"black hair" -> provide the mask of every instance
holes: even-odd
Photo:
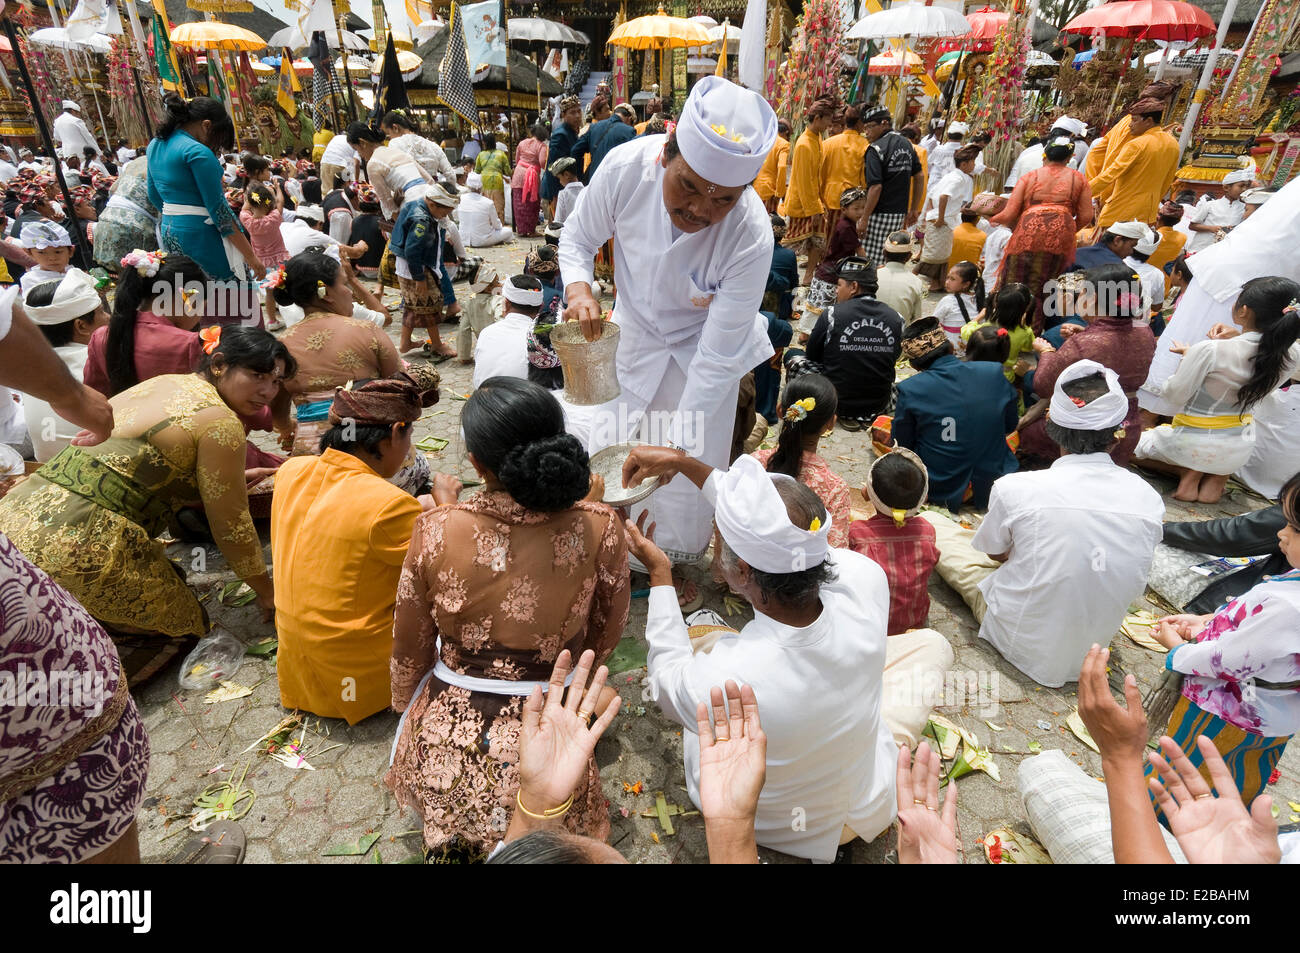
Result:
[[[1129,265],[1111,262],[1085,271],[1086,287],[1096,295],[1096,311],[1099,316],[1136,319],[1143,316],[1142,298],[1140,278]]]
[[[1160,108],[1160,110],[1149,111],[1138,114],[1135,118],[1146,119],[1159,124],[1163,118],[1164,110]]]
[[[318,205],[322,202],[321,186],[321,182],[319,178],[313,177],[309,177],[303,181],[302,187],[304,203],[307,204]]]
[[[285,277],[280,286],[275,289],[275,302],[282,306],[293,304],[305,308],[320,301],[319,290],[321,281],[328,287],[336,280],[340,267],[339,262],[313,247],[285,261]]]
[[[1010,282],[1003,285],[989,297],[987,314],[990,323],[1011,331],[1023,325],[1034,304],[1034,298],[1027,285],[1017,282]]]
[[[171,92],[164,95],[163,102],[167,117],[155,132],[155,138],[162,140],[170,138],[180,126],[197,121],[211,121],[214,141],[210,145],[215,150],[232,148],[234,144],[234,124],[223,104],[217,100],[207,97],[196,97],[187,101],[177,93]]]
[[[532,291],[542,291],[542,282],[532,275],[522,274],[505,279],[518,289]],[[504,305],[511,311],[535,318],[543,305],[531,306],[522,305],[506,300]]]
[[[557,391],[563,389],[564,384],[562,367],[545,368],[536,366],[529,362],[528,369],[528,380],[545,388],[549,391]],[[535,322],[533,332],[539,343],[548,350],[553,350],[550,340],[550,326],[539,322]]]
[[[241,165],[249,180],[253,179],[271,167],[271,162],[265,156],[250,152],[243,152],[240,157]]]
[[[1158,224],[1162,226],[1171,227],[1176,225],[1182,220],[1182,212],[1167,214],[1162,212],[1158,213],[1157,218]]]
[[[161,263],[155,277],[142,276],[134,267],[124,266],[118,279],[113,308],[106,334],[105,352],[111,397],[141,382],[135,364],[134,352],[135,332],[138,313],[148,307],[147,294],[161,297],[161,293],[172,293],[188,285],[207,286],[208,276],[194,260],[181,253],[168,253]],[[168,306],[176,307],[173,299]]]
[[[882,258],[884,263],[896,262],[905,263],[911,260],[912,251],[909,247],[909,250],[901,252],[892,252],[885,250],[882,251]],[[887,242],[902,241],[910,241],[910,236],[905,232],[893,232],[887,238]],[[901,235],[902,239],[895,238]]]
[[[1193,277],[1192,271],[1185,255],[1181,254],[1170,263],[1170,274],[1176,274],[1186,282],[1190,282]]]
[[[96,312],[101,305],[97,305],[92,310],[82,315],[78,315],[58,324],[52,325],[41,324],[37,326],[52,347],[60,347],[72,343],[76,332],[75,321],[80,319],[89,322],[93,321]],[[38,307],[50,306],[63,279],[44,281],[36,286],[25,296],[23,304]]]
[[[363,214],[377,214],[381,211],[379,203],[376,200],[358,199],[358,211]]]
[[[250,205],[260,208],[271,209],[275,206],[275,198],[270,188],[263,184],[259,183],[252,186],[248,191],[247,196],[247,200]]]
[[[778,135],[788,138],[792,130],[789,122],[784,119],[778,119]]]
[[[390,110],[382,116],[381,126],[397,126],[415,132],[419,131],[415,120],[400,110]]]
[[[980,214],[970,209],[970,206],[964,206],[960,212],[960,218],[963,223],[973,224],[979,221]]]
[[[82,149],[82,155],[87,159],[95,157],[97,154],[95,147],[87,146]]]
[[[680,149],[677,142],[675,126],[673,132],[669,133],[665,142],[663,152],[665,166],[680,155]]]
[[[486,864],[500,864],[585,865],[593,862],[574,837],[556,830],[535,830],[506,844],[488,858]]]
[[[1300,527],[1300,473],[1297,473],[1284,484],[1278,494],[1278,499],[1283,516],[1292,527]]]
[[[1107,452],[1116,439],[1115,426],[1099,430],[1080,430],[1063,427],[1048,418],[1046,423],[1046,435],[1066,452],[1072,454],[1086,454]],[[1062,385],[1063,392],[1069,397],[1082,399],[1086,405],[1109,391],[1109,386],[1103,374],[1098,372]]]
[[[1300,294],[1300,285],[1285,277],[1272,276],[1251,279],[1244,284],[1235,305],[1249,307],[1255,317],[1255,329],[1261,336],[1249,381],[1240,389],[1237,406],[1243,414],[1278,386],[1284,376],[1288,352],[1300,335],[1300,308],[1295,306]]]
[[[870,485],[879,501],[891,509],[907,510],[922,504],[926,483],[926,474],[914,461],[900,453],[887,453],[872,466],[869,472]]]
[[[1050,143],[1045,147],[1044,156],[1048,161],[1057,162],[1062,162],[1067,160],[1074,155],[1074,149],[1073,144],[1054,144]]]
[[[1191,189],[1183,189],[1178,192],[1174,200],[1180,204],[1185,205],[1195,202],[1197,197],[1195,191]]]
[[[800,473],[804,438],[819,435],[836,413],[838,397],[834,384],[822,374],[808,372],[788,383],[782,396],[782,406],[785,411],[781,421],[777,446],[766,465],[767,472],[782,473],[797,479]],[[788,416],[797,401],[810,398],[816,403],[802,420],[793,420]]]
[[[201,356],[197,370],[207,374],[219,355],[224,361],[225,366],[243,368],[260,373],[272,373],[278,361],[284,363],[284,379],[295,377],[297,370],[297,362],[285,344],[264,329],[231,324],[223,326],[218,344],[211,354],[205,353]]]
[[[772,572],[750,567],[751,578],[765,598],[787,608],[797,609],[811,605],[819,596],[820,587],[836,580],[836,574],[829,562],[824,561],[810,568],[794,568],[796,556],[792,553],[792,571],[785,573]],[[829,516],[824,504],[813,490],[802,483],[782,480],[774,484],[777,492],[786,506],[788,516],[794,526],[809,527],[815,519],[824,525]],[[739,557],[723,538],[723,562],[734,565]]]
[[[486,152],[490,152],[496,149],[496,136],[492,133],[484,133],[482,137],[482,150]]]
[[[972,262],[964,260],[955,264],[953,268],[964,281],[970,284],[970,293],[974,296],[977,310],[984,310],[986,302],[985,295],[985,287],[980,270],[977,265]]]
[[[362,140],[374,143],[381,143],[386,139],[381,131],[361,121],[354,121],[347,126],[345,134],[346,140],[349,144],[354,146]]]
[[[530,130],[530,135],[535,138],[540,140],[544,140],[548,138],[548,131],[546,127],[540,123],[535,123]]]
[[[482,466],[493,472],[512,498],[527,509],[546,512],[567,510],[588,493],[590,482],[589,456],[581,443],[564,429],[563,412],[555,396],[537,384],[511,377],[497,376],[483,381],[466,403],[461,416],[466,448]]]
[[[69,155],[64,161],[65,164],[74,169],[80,169],[81,157],[74,155]]]
[[[1006,328],[988,325],[983,325],[974,330],[967,341],[965,358],[968,363],[979,362],[990,362],[1003,364],[1008,360],[1010,352],[1010,336]]]

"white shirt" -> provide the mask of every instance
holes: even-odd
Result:
[[[474,350],[475,365],[472,377],[473,388],[478,388],[483,381],[495,376],[504,376],[527,379],[528,375],[527,346],[527,336],[533,327],[534,319],[517,312],[506,312],[501,319],[486,327],[479,333]]]
[[[1239,200],[1231,201],[1221,196],[1198,207],[1191,215],[1189,224],[1196,224],[1216,226],[1220,228],[1231,228],[1241,223],[1245,209],[1245,203]],[[1216,236],[1214,232],[1191,231],[1189,240],[1184,250],[1185,255],[1193,254],[1209,247],[1216,243]]]
[[[30,169],[39,173],[43,171],[44,167],[41,162],[33,159],[22,162],[19,163],[18,168],[20,171]]]
[[[936,184],[946,175],[955,170],[954,154],[956,150],[962,147],[963,142],[950,140],[937,145],[928,151],[928,189],[933,190]]]
[[[36,461],[43,464],[68,445],[82,428],[63,419],[53,412],[45,400],[25,393],[23,402],[26,424],[32,442]],[[88,347],[84,344],[70,344],[52,349],[63,361],[77,381],[82,380],[84,366],[88,356]]]
[[[1250,331],[1228,339],[1199,341],[1188,348],[1174,373],[1161,384],[1147,383],[1146,388],[1186,413],[1199,416],[1237,415],[1244,412],[1237,403],[1240,390],[1251,378],[1262,335],[1257,331]],[[1278,383],[1289,378],[1300,365],[1300,341],[1292,344],[1283,360]]]
[[[123,165],[137,157],[137,150],[124,146],[117,150],[116,154],[118,164]]]
[[[455,176],[453,168],[445,153],[440,146],[425,138],[414,133],[408,133],[388,141],[390,146],[406,153],[410,156],[432,176],[436,179],[440,175],[444,175],[454,182]]]
[[[582,182],[576,180],[567,184],[560,192],[556,200],[555,214],[553,219],[556,223],[563,224],[576,206],[578,201],[582,194],[584,186]]]
[[[499,242],[499,232],[502,226],[493,201],[479,193],[464,190],[461,194],[458,207],[460,228],[462,241],[469,246],[487,245]]]
[[[965,349],[960,337],[960,330],[966,323],[975,318],[979,311],[973,294],[964,293],[960,297],[960,305],[958,296],[950,293],[940,300],[933,313],[933,317],[939,322],[950,342],[959,354]],[[965,305],[965,313],[962,312],[962,305]]]
[[[1125,263],[1131,267],[1138,275],[1140,281],[1143,310],[1142,323],[1149,323],[1151,308],[1158,303],[1163,304],[1165,293],[1165,275],[1163,271],[1133,257],[1129,256],[1124,259]]]
[[[974,195],[974,183],[972,177],[958,169],[953,169],[939,181],[933,193],[934,208],[927,214],[927,221],[937,221],[940,196],[949,195],[944,211],[944,223],[950,228],[954,228],[960,223],[962,207],[971,201]]]
[[[348,143],[345,135],[335,135],[328,143],[322,155],[320,165],[331,164],[341,166],[350,173],[353,168],[353,164],[358,155],[355,149]]]
[[[328,234],[317,230],[307,221],[296,219],[281,222],[280,231],[288,256],[293,257],[311,248],[321,248],[331,245],[336,245],[340,243]]]
[[[986,288],[995,288],[997,281],[997,277],[1012,231],[1009,227],[998,225],[989,232],[983,248],[984,265],[982,276]]]
[[[1219,303],[1235,299],[1245,281],[1255,277],[1277,275],[1300,280],[1300,255],[1295,253],[1300,246],[1300,177],[1292,180],[1223,240],[1208,247],[1189,262],[1196,283]]]
[[[89,179],[93,173],[97,173],[102,176],[107,176],[109,173],[107,168],[103,162],[98,158],[94,158],[87,163],[82,164],[86,174],[85,178]]]
[[[1156,544],[1161,538],[1164,506],[1161,496],[1141,478],[1115,465],[1107,453],[1062,456],[1045,470],[1007,474],[993,483],[988,513],[971,542],[975,549],[990,554],[1010,553],[1009,559],[978,585],[989,607],[978,634],[993,644],[1009,662],[1043,686],[1056,687],[1077,679],[1082,662],[1092,644],[1107,645],[1120,625],[1131,601],[1143,592]]]
[[[1022,176],[1035,169],[1042,167],[1045,148],[1044,144],[1040,143],[1027,147],[1022,151],[1013,164],[1011,171],[1006,180],[1005,184],[1007,188],[1013,188]]]
[[[83,119],[74,113],[63,111],[52,123],[52,136],[60,145],[59,151],[61,155],[82,157],[84,148],[91,147],[98,155],[100,151],[96,140]]]
[[[23,298],[33,289],[44,282],[60,280],[65,276],[66,272],[56,272],[35,266],[26,270],[19,279],[20,291]]]
[[[1286,388],[1274,390],[1257,404],[1252,410],[1255,426],[1255,446],[1249,461],[1234,475],[1252,489],[1269,499],[1276,499],[1282,486],[1300,470],[1300,384],[1294,384]]]
[[[13,164],[5,160],[0,160],[0,182],[7,183],[18,175],[18,169]]]
[[[651,588],[646,629],[650,693],[666,716],[681,724],[687,789],[693,804],[699,805],[699,744],[696,729],[696,703],[709,701],[711,686],[722,686],[728,678],[752,686],[758,699],[767,743],[767,774],[758,802],[755,828],[757,843],[796,856],[827,862],[833,859],[845,824],[869,842],[891,823],[896,813],[897,747],[882,716],[882,679],[886,648],[889,593],[883,570],[866,556],[846,549],[833,549],[827,559],[838,578],[821,588],[822,614],[803,629],[779,623],[759,612],[738,634],[721,639],[708,654],[694,655],[673,587]]]

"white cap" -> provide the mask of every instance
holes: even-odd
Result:
[[[771,107],[763,97],[720,77],[707,76],[697,82],[688,99],[676,127],[676,138],[683,158],[693,171],[707,181],[726,187],[745,186],[756,178],[777,137],[777,119]]]
[[[776,482],[793,480],[788,475],[767,472],[755,457],[742,454],[727,471],[715,471],[710,477],[716,496],[715,519],[722,538],[737,555],[755,569],[772,573],[790,573],[819,565],[825,561],[829,548],[827,540],[832,521],[829,512],[824,523],[812,528],[801,528],[790,521],[787,508],[776,487]]]
[[[296,218],[304,219],[316,222],[324,222],[325,219],[323,210],[320,206],[303,204],[294,209]]]
[[[1081,137],[1085,136],[1088,128],[1086,124],[1080,120],[1072,118],[1067,115],[1062,115],[1052,124],[1052,128],[1065,130],[1073,135]]]
[[[951,122],[947,128],[947,136],[959,135],[964,136],[969,132],[969,128],[968,124],[961,122]]]
[[[81,109],[80,105],[75,101],[65,99],[60,103],[63,110],[73,110],[80,111]]]
[[[1105,231],[1123,237],[1141,240],[1146,236],[1148,230],[1146,225],[1140,221],[1117,222],[1105,227]]]
[[[1148,256],[1155,252],[1161,241],[1160,235],[1147,227],[1145,236],[1139,240],[1135,248],[1135,252]]]
[[[482,175],[476,172],[472,172],[467,175],[465,186],[472,191],[481,191],[483,184]]]
[[[50,304],[45,306],[24,305],[25,314],[36,324],[47,326],[59,325],[94,312],[104,304],[95,286],[95,280],[86,272],[76,268],[70,268],[61,279],[51,279],[59,285]]]
[[[1049,406],[1049,418],[1058,425],[1069,429],[1099,431],[1121,424],[1127,418],[1129,403],[1116,372],[1092,360],[1084,359],[1075,362],[1061,372],[1055,383]],[[1081,406],[1065,393],[1063,385],[1099,373],[1103,375],[1108,389],[1106,393]]]
[[[459,197],[449,192],[439,183],[424,186],[422,198],[437,205],[452,208],[459,204]],[[405,193],[409,202],[412,191],[408,189]]]
[[[1241,169],[1232,171],[1223,177],[1221,184],[1225,186],[1237,183],[1252,183],[1255,179],[1255,171],[1252,167],[1251,169]]]
[[[535,289],[516,286],[516,280],[521,278],[529,281],[528,276],[514,276],[503,282],[503,296],[506,301],[524,307],[540,307],[544,299],[543,290],[539,287]]]

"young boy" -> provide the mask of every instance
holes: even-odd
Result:
[[[483,331],[502,317],[504,311],[501,280],[493,268],[484,264],[469,287],[473,295],[463,308],[455,339],[455,344],[459,363],[470,364],[474,359],[474,341]]]
[[[556,200],[554,219],[555,223],[563,224],[576,205],[583,188],[583,183],[577,174],[578,168],[576,160],[570,157],[564,157],[550,164],[549,171],[560,181],[562,188]]]
[[[455,350],[442,342],[439,330],[444,308],[444,300],[440,285],[444,231],[437,220],[447,218],[459,201],[439,184],[410,189],[419,196],[405,202],[399,212],[390,237],[403,305],[403,318],[399,353],[412,350],[412,330],[420,325],[426,328],[429,339],[422,345],[427,354],[438,360],[456,356]]]
[[[1157,217],[1157,231],[1160,240],[1156,250],[1148,259],[1148,264],[1164,271],[1169,264],[1182,253],[1188,240],[1187,234],[1175,228],[1182,221],[1184,210],[1178,202],[1166,201],[1160,205]]]
[[[74,250],[72,240],[67,230],[58,224],[45,219],[26,223],[22,230],[21,243],[36,262],[36,266],[27,270],[20,279],[20,288],[24,297],[35,287],[43,282],[60,279],[67,273]]]
[[[916,516],[927,495],[929,473],[920,458],[907,448],[898,448],[876,459],[870,468],[864,492],[877,513],[869,519],[856,521],[850,526],[848,542],[850,548],[871,558],[883,568],[889,583],[890,599],[888,634],[892,636],[925,626],[929,610],[928,580],[939,557],[933,525]]]
[[[954,229],[952,250],[949,255],[948,264],[949,270],[960,261],[980,262],[983,251],[988,235],[978,227],[979,215],[967,206],[962,208],[960,215],[961,223]]]

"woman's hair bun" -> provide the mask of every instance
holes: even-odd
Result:
[[[515,500],[528,509],[551,512],[567,509],[587,494],[590,483],[589,456],[579,441],[572,434],[562,433],[517,446],[506,454],[497,470],[497,477]]]
[[[164,96],[163,104],[169,115],[179,123],[187,122],[189,117],[189,105],[185,98],[174,92],[169,92]]]

